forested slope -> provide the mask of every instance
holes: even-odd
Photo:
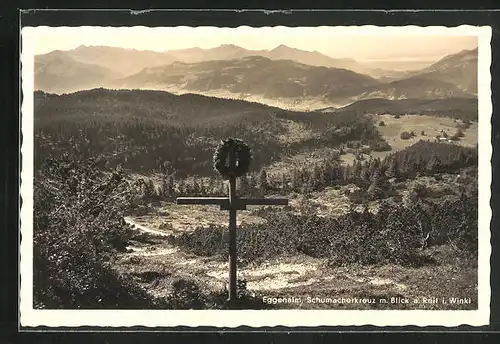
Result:
[[[212,154],[219,141],[231,136],[244,139],[254,152],[253,168],[257,170],[287,154],[293,154],[302,150],[334,146],[345,140],[359,140],[366,144],[383,141],[371,121],[359,113],[346,111],[339,114],[325,114],[292,112],[259,104],[236,100],[219,99],[189,94],[180,96],[158,91],[120,90],[95,89],[71,94],[57,95],[35,92],[36,161],[37,167],[48,155],[71,151],[81,157],[101,156],[110,167],[121,163],[125,168],[140,172],[155,170],[168,173],[175,172],[207,175],[212,173]],[[292,126],[307,134],[292,142],[285,140]]]

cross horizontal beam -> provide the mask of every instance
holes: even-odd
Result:
[[[222,210],[227,210],[231,209],[231,205],[228,197],[178,197],[175,202],[180,205],[219,205]],[[274,198],[254,198],[256,199],[248,198],[237,198],[232,206],[238,210],[245,210],[247,205],[288,205],[288,199]]]

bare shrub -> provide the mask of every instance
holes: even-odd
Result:
[[[401,139],[406,140],[410,139],[412,137],[411,133],[410,133],[406,131],[405,131],[401,133],[400,136]]]

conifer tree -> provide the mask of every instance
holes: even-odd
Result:
[[[371,177],[370,178],[371,183],[369,187],[367,192],[372,196],[375,196],[378,191],[382,175],[380,168],[376,168],[378,169],[375,169]]]
[[[400,175],[398,159],[394,155],[390,161],[388,168],[385,173],[388,178],[398,178]]]
[[[250,192],[250,188],[248,178],[246,175],[244,175],[239,178],[240,185],[239,186],[239,194],[242,196],[249,196]]]
[[[184,180],[182,179],[180,179],[177,184],[177,186],[178,194],[183,195],[185,195],[187,190],[186,189],[186,184]]]
[[[369,168],[368,164],[363,164],[362,168],[361,169],[360,175],[360,179],[365,182],[369,182],[370,181],[370,177]]]
[[[467,157],[462,148],[459,152],[457,157],[458,163],[460,166],[464,165],[467,159]]]
[[[426,165],[426,171],[430,173],[439,172],[440,172],[442,163],[439,157],[435,154],[433,154],[433,155]]]
[[[373,175],[378,166],[377,165],[378,160],[376,159],[371,159],[369,162],[368,169],[368,173],[370,177]]]
[[[193,176],[191,189],[190,192],[194,195],[196,195],[200,193],[200,186],[198,180],[195,176]]]
[[[342,167],[339,163],[335,163],[330,169],[330,177],[328,181],[328,184],[331,185],[335,185],[341,182],[342,176]]]
[[[281,176],[281,189],[285,192],[287,192],[289,188],[288,184],[288,180],[287,177],[285,173],[282,173]]]
[[[355,180],[359,178],[361,170],[361,162],[357,159],[356,159],[353,164],[352,167],[352,179]]]
[[[422,165],[422,159],[420,154],[416,154],[414,158],[414,162],[413,167],[414,165],[414,171],[421,171],[423,166]]]
[[[341,183],[346,183],[349,181],[350,167],[351,166],[341,166],[340,171],[340,179]]]
[[[174,181],[172,176],[171,175],[164,179],[163,188],[163,196],[166,197],[170,197],[174,196]]]
[[[255,192],[257,186],[256,175],[255,173],[249,173],[248,176],[247,180],[248,182],[248,191],[249,195],[253,195]]]
[[[266,171],[263,169],[262,169],[259,176],[259,180],[258,184],[260,193],[265,195],[269,188],[269,185]]]
[[[144,194],[146,198],[151,198],[157,195],[156,189],[154,184],[152,180],[151,179],[147,179],[144,184],[145,187]]]
[[[382,178],[382,174],[381,169],[379,166],[378,168],[374,170],[374,171],[370,177],[370,181],[373,183],[374,182],[378,182]]]
[[[308,185],[311,190],[315,190],[319,188],[321,185],[321,180],[322,178],[321,171],[318,165],[315,165],[315,166],[309,180]]]
[[[406,151],[404,151],[403,154],[401,161],[401,162],[399,165],[399,170],[400,174],[404,174],[408,172],[408,168],[410,163],[410,161],[412,158],[412,156]]]

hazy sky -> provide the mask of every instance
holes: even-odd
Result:
[[[57,28],[39,27],[34,30],[34,54],[42,54],[55,50],[71,50],[81,45],[110,46],[143,50],[164,51],[195,47],[210,48],[226,44],[234,44],[251,50],[271,49],[281,44],[300,49],[312,51],[316,50],[324,54],[337,58],[352,57],[359,60],[380,59],[433,59],[465,49],[473,49],[477,47],[477,36],[459,28],[443,28],[437,31],[427,28],[412,27],[413,29],[400,28],[354,27],[305,27],[297,28],[277,27],[255,28],[246,27],[234,28],[199,27],[198,28],[182,27],[149,28],[145,27],[123,28],[101,27],[61,27]]]

